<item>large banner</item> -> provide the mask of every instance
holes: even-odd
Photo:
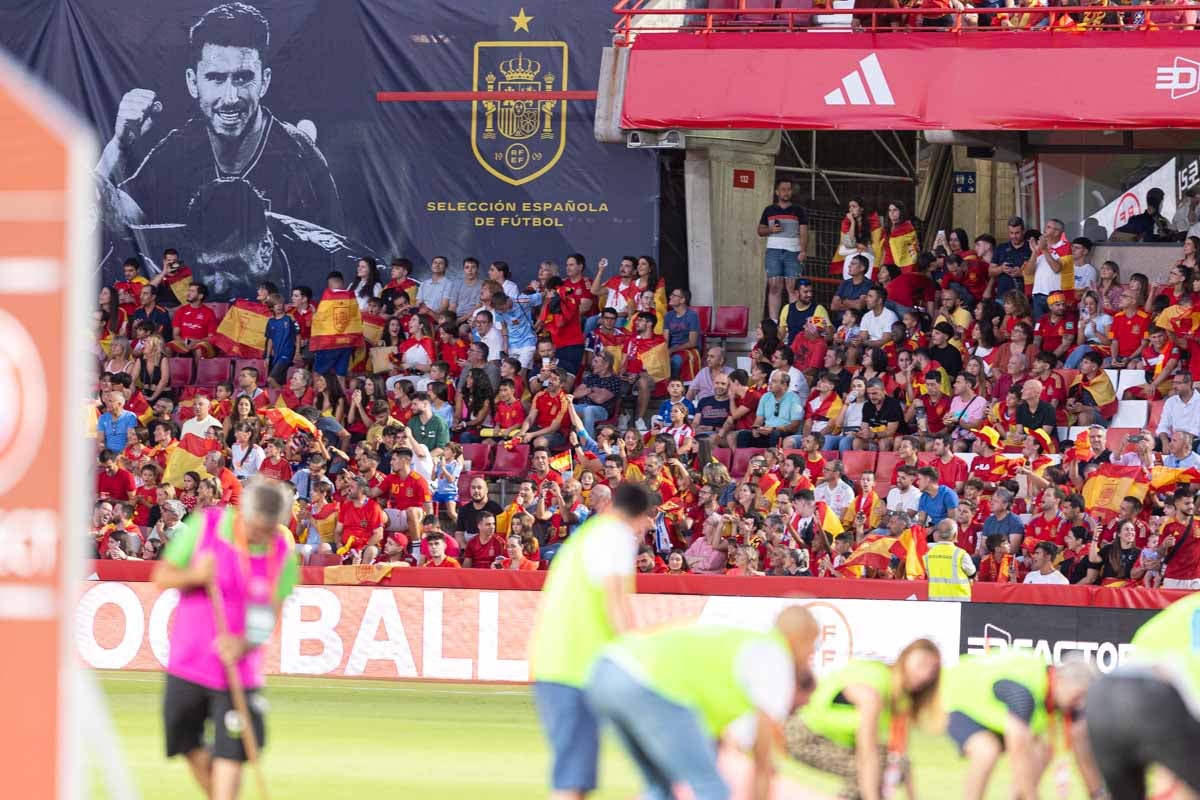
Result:
[[[539,599],[539,592],[337,586],[299,586],[284,605],[281,620],[266,650],[266,670],[271,674],[382,678],[415,678],[519,682],[528,680],[527,653]],[[694,620],[766,630],[783,606],[800,602],[811,610],[820,624],[821,640],[813,663],[819,674],[856,658],[892,659],[914,638],[926,636],[937,644],[947,665],[958,661],[960,604],[908,601],[637,594],[632,600],[638,626]],[[87,582],[76,609],[76,645],[84,663],[96,669],[162,670],[169,660],[168,632],[179,595],[176,591],[159,592],[152,583]]]
[[[114,0],[104,3],[25,3],[0,7],[0,45],[8,48],[90,119],[106,146],[96,166],[97,216],[104,280],[117,280],[124,258],[140,252],[154,275],[164,249],[171,246],[218,298],[251,294],[261,280],[321,287],[330,268],[351,274],[360,255],[410,257],[423,277],[433,256],[447,256],[453,270],[466,256],[508,262],[522,286],[543,258],[561,261],[575,250],[593,257],[656,252],[658,175],[653,155],[594,141],[592,103],[518,99],[527,91],[595,89],[612,19],[608,3],[537,0],[495,4],[487,0],[260,0],[251,4],[187,0],[167,4]],[[378,104],[377,91],[508,91],[514,100]]]
[[[642,34],[633,43],[622,111],[622,127],[644,129],[687,128],[704,118],[704,127],[878,130],[886,129],[1011,130],[1067,129],[1194,128],[1200,113],[1200,60],[1196,60],[1194,32],[1156,29],[1151,31],[1028,32],[984,31],[954,35],[934,33],[755,32],[696,35],[690,32]],[[1065,90],[1032,97],[1028,89],[1050,81]],[[1094,69],[1097,62],[1111,66],[1099,80]]]

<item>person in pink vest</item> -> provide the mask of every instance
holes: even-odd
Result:
[[[291,499],[281,483],[259,477],[246,484],[239,506],[211,507],[192,514],[164,551],[153,578],[160,589],[179,589],[180,597],[171,631],[164,708],[167,756],[183,755],[205,796],[214,800],[232,800],[238,796],[242,765],[246,758],[241,738],[241,723],[229,693],[226,664],[237,665],[260,750],[264,743],[263,648],[275,628],[281,605],[297,583],[299,572],[291,538],[284,527],[291,514]],[[223,605],[227,631],[218,637],[208,584],[215,584]],[[211,719],[215,735],[211,749],[204,745],[204,726]]]

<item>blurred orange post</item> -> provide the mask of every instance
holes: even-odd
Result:
[[[93,452],[84,437],[84,400],[93,368],[84,326],[95,297],[92,275],[97,263],[95,242],[87,218],[91,195],[90,168],[96,156],[88,125],[67,111],[0,51],[0,649],[0,684],[8,688],[0,709],[0,763],[5,797],[48,799],[78,797],[81,773],[73,705],[76,656],[73,638],[74,599],[79,582]]]

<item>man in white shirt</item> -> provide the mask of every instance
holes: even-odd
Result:
[[[1200,394],[1195,391],[1189,373],[1181,372],[1172,377],[1174,393],[1166,399],[1160,419],[1155,431],[1164,451],[1168,450],[1171,437],[1175,431],[1184,431],[1192,435],[1194,441],[1200,434]]]
[[[1028,584],[1045,584],[1066,585],[1070,583],[1065,576],[1055,568],[1054,563],[1059,548],[1053,542],[1043,541],[1037,544],[1031,556],[1031,563],[1032,569],[1026,576],[1023,583]]]
[[[892,487],[887,496],[886,501],[888,511],[903,511],[915,514],[921,497],[921,491],[915,486],[916,468],[904,464],[896,471],[896,485]]]
[[[186,437],[189,433],[206,439],[207,429],[214,427],[222,430],[222,422],[210,415],[211,401],[206,395],[197,395],[193,402],[194,416],[182,424],[181,438]]]
[[[887,299],[887,292],[883,287],[877,286],[871,288],[866,295],[867,309],[863,315],[860,325],[862,331],[860,335],[863,344],[870,346],[881,346],[892,339],[892,325],[899,321],[897,316],[892,310],[885,307]]]
[[[488,360],[492,362],[499,362],[504,348],[502,332],[494,325],[494,318],[491,311],[484,309],[477,312],[473,319],[473,341],[484,342],[488,347]]]
[[[1049,219],[1045,225],[1045,231],[1034,247],[1032,256],[1035,261],[1035,273],[1032,291],[1033,295],[1032,311],[1035,322],[1049,311],[1048,298],[1051,293],[1062,290],[1062,280],[1060,274],[1063,267],[1062,258],[1070,252],[1064,235],[1065,225],[1060,219]]]
[[[814,497],[817,502],[824,502],[840,519],[845,511],[854,502],[854,493],[849,484],[842,480],[844,468],[842,462],[838,460],[834,460],[825,464],[822,475],[822,479],[814,489]]]

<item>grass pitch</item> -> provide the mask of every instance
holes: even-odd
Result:
[[[547,796],[548,755],[537,721],[531,694],[521,687],[276,677],[269,679],[266,696],[270,705],[265,766],[273,800],[326,800],[395,797],[447,800],[528,800]],[[164,759],[160,710],[164,678],[159,673],[99,673],[127,767],[143,798],[200,798],[181,759]],[[962,763],[949,739],[915,733],[912,754],[920,798],[961,798]],[[638,773],[615,742],[607,739],[602,755],[601,790],[593,796],[602,800],[629,800],[637,796]],[[813,789],[836,795],[838,781],[779,757],[781,771]],[[1000,763],[988,798],[1010,798],[1007,767]],[[91,767],[93,797],[107,797],[95,766]],[[1043,778],[1042,796],[1055,796],[1052,775]],[[247,775],[242,797],[257,798],[253,783]],[[1074,770],[1071,798],[1085,796]]]

